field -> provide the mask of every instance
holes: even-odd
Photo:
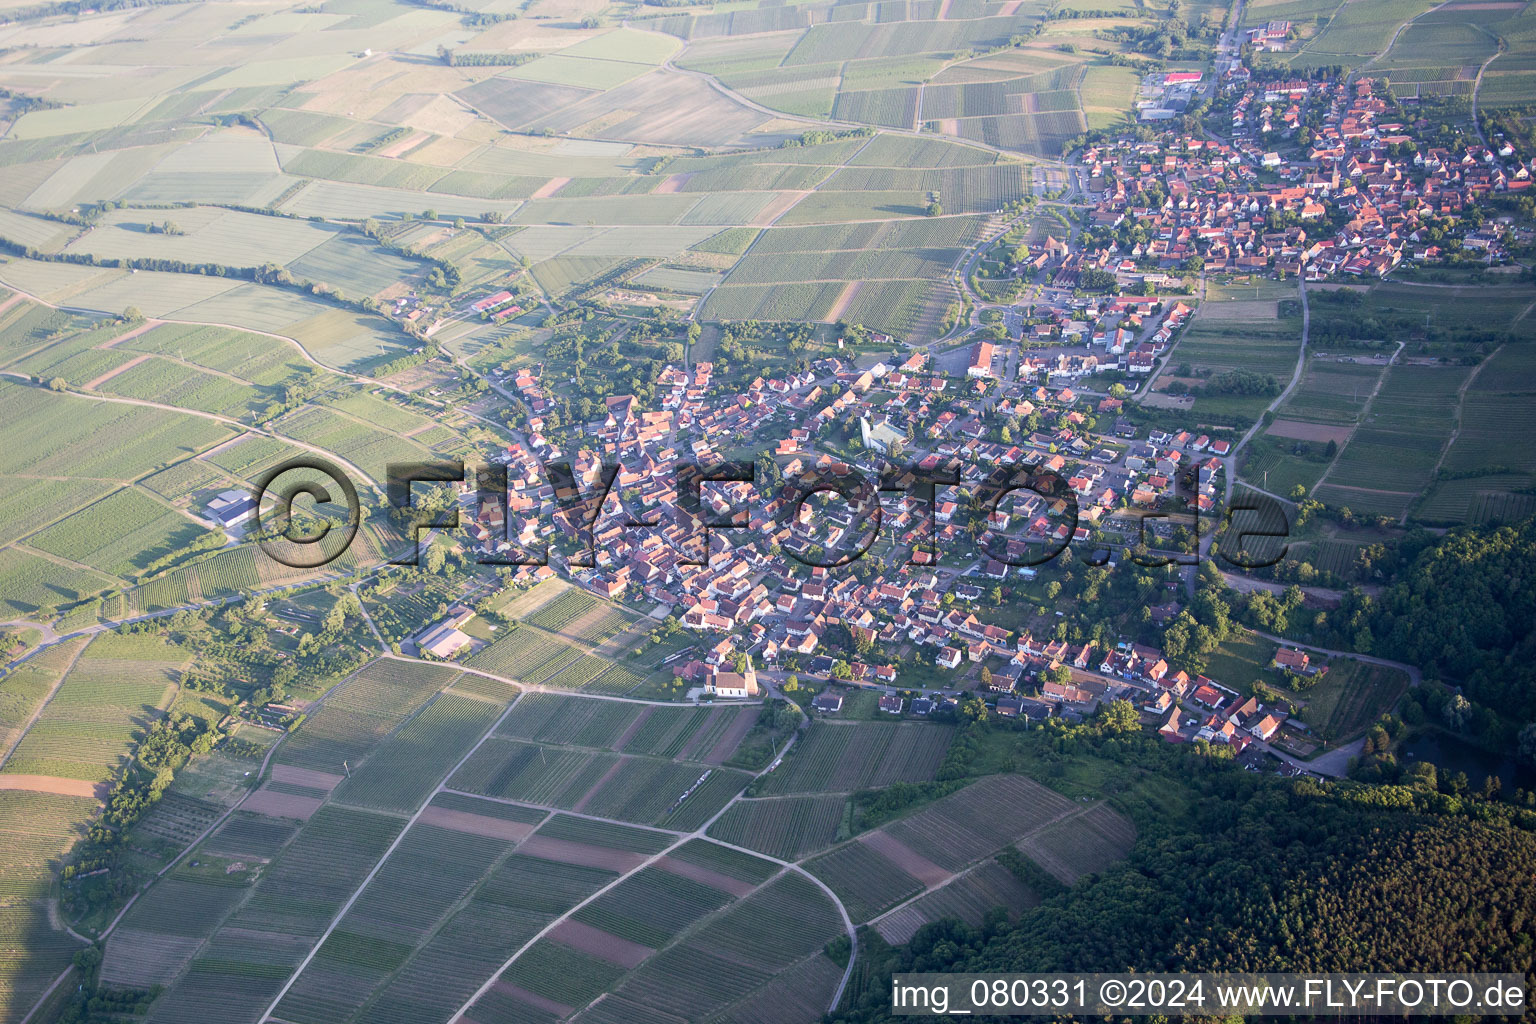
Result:
[[[1464,367],[1430,367],[1396,364],[1389,369],[1377,395],[1365,411],[1364,418],[1317,489],[1317,496],[1330,504],[1349,507],[1358,512],[1398,518],[1429,483],[1454,425],[1456,394],[1470,372]]]
[[[899,944],[907,942],[921,925],[945,918],[956,918],[977,927],[981,926],[987,912],[995,907],[1002,907],[1014,915],[1038,903],[1040,898],[997,861],[988,861],[934,890],[877,919],[873,926],[888,943]]]
[[[1241,292],[1226,298],[1216,291],[1217,300],[1204,303],[1167,358],[1165,372],[1187,363],[1196,375],[1209,376],[1240,370],[1274,377],[1280,389],[1288,383],[1295,368],[1301,340],[1301,317],[1280,318],[1272,298],[1254,299]],[[1259,418],[1274,396],[1243,396],[1215,393],[1196,397],[1193,411],[1212,422],[1244,427]]]
[[[783,859],[796,860],[831,845],[839,839],[847,813],[847,798],[839,796],[809,796],[739,801],[709,829],[711,836]]]
[[[120,636],[109,632],[95,639],[75,663],[31,729],[23,737],[3,768],[3,772],[93,781],[106,781],[128,753],[136,735],[170,704],[186,654],[156,637]]]
[[[845,793],[861,789],[886,786],[899,781],[911,782],[931,780],[955,733],[951,727],[912,722],[893,723],[879,722],[853,724],[814,722],[780,767],[760,783],[761,795],[826,792]]]
[[[909,817],[864,835],[806,863],[808,868],[839,894],[855,921],[869,920],[917,895],[948,883],[954,874],[1010,844],[1037,837],[1042,851],[1071,851],[1081,841],[1104,865],[1122,857],[1130,841],[1104,846],[1077,837],[1078,829],[1053,831],[1060,824],[1084,814],[1066,798],[1030,780],[1016,776],[992,776],[938,800]],[[1096,818],[1109,833],[1123,838],[1130,823],[1107,810]],[[1052,870],[1041,854],[1042,867]]]
[[[1347,659],[1332,659],[1327,675],[1304,694],[1307,704],[1300,717],[1330,742],[1343,742],[1357,736],[1391,709],[1406,690],[1409,681],[1400,670]]]

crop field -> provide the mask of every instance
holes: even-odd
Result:
[[[507,849],[507,841],[419,823],[409,829],[297,979],[279,1005],[278,1013],[284,1020],[318,1023],[350,1019],[446,916],[490,870]]]
[[[378,662],[366,667],[332,694],[289,738],[275,755],[277,763],[335,773],[358,761],[436,691],[450,682],[458,673],[436,666],[409,666],[388,662]]]
[[[690,925],[704,916],[725,906],[733,898],[730,893],[658,867],[647,867],[627,878],[574,915],[575,920],[653,950],[661,947]]]
[[[130,480],[200,452],[232,435],[228,427],[186,414],[124,405],[90,402],[5,382],[0,385],[0,399],[13,414],[0,429],[0,473],[105,480]],[[134,437],[133,447],[117,451],[98,442],[102,436]]]
[[[31,729],[27,731],[2,770],[8,773],[40,775],[105,782],[127,754],[136,735],[170,704],[185,655],[177,648],[156,638],[120,637],[109,632],[98,637],[78,659]]]
[[[914,221],[775,228],[764,233],[705,303],[704,315],[729,319],[750,318],[825,320],[848,281],[872,280],[880,283],[859,288],[856,306],[843,314],[875,328],[909,336],[935,326],[939,309],[953,296],[943,279],[976,229],[972,218],[946,218]]]
[[[191,408],[234,418],[249,418],[256,415],[275,395],[258,390],[245,384],[162,359],[147,359],[125,368],[100,385],[100,389],[116,395],[183,408]]]
[[[744,773],[640,758],[623,758],[616,769],[580,800],[574,809],[604,817],[646,824],[660,823],[665,815],[686,810],[690,817],[702,823],[744,788],[749,779]]]
[[[1531,426],[1530,401],[1536,393],[1536,360],[1527,344],[1506,344],[1477,369],[1464,394],[1457,414],[1456,436],[1444,458],[1443,468],[1459,474],[1479,469],[1486,474],[1466,479],[1447,479],[1434,484],[1414,514],[1439,522],[1516,520],[1525,515],[1532,502],[1528,493],[1536,463],[1523,448],[1507,444],[1512,431],[1518,434]]]
[[[24,617],[43,609],[54,609],[60,603],[82,600],[116,585],[115,579],[98,573],[65,565],[12,547],[0,550],[0,605],[13,617]]]
[[[722,840],[787,860],[796,860],[830,846],[839,839],[847,814],[847,798],[840,796],[808,796],[747,800],[739,801],[710,828],[709,834]]]
[[[1389,711],[1407,689],[1408,679],[1401,670],[1347,659],[1334,659],[1325,678],[1306,693],[1308,702],[1301,717],[1331,742],[1346,741],[1358,735]]]
[[[997,861],[987,861],[950,882],[880,917],[874,926],[884,940],[892,944],[905,944],[923,924],[947,918],[957,918],[975,927],[981,927],[987,912],[1001,906],[1013,917],[1040,902],[1040,897],[1015,877],[1013,873]]]
[[[0,543],[9,543],[28,533],[39,529],[85,506],[108,493],[109,485],[91,480],[62,480],[20,477],[9,481],[6,492],[0,495]]]
[[[1341,63],[1348,67],[1362,63],[1376,54],[1386,50],[1399,26],[1435,5],[1426,0],[1358,0],[1358,2],[1341,6],[1328,21],[1324,30],[1308,41],[1289,61],[1293,67],[1302,68]]]
[[[84,826],[97,807],[95,799],[13,790],[0,790],[0,834],[4,840],[0,857],[0,906],[8,907],[27,901],[49,897],[53,886],[52,870],[56,861],[84,831]]]
[[[206,531],[135,488],[125,488],[28,538],[28,544],[38,550],[97,568],[111,575],[132,576],[142,572],[151,562],[193,542]]]
[[[990,854],[1073,809],[1070,800],[1023,776],[990,776],[937,801],[913,815],[885,827],[885,831],[914,852],[940,866],[953,871]]]
[[[1455,395],[1470,371],[1464,367],[1430,367],[1396,364],[1390,368],[1379,392],[1367,410],[1363,422],[1342,450],[1316,496],[1332,505],[1343,505],[1373,514],[1399,516],[1426,486],[1454,425]]]
[[[375,749],[359,772],[338,789],[334,798],[343,803],[379,810],[410,811],[419,806],[468,749],[498,717],[505,706],[458,694],[443,694],[436,697]]]
[[[816,956],[824,943],[842,930],[831,902],[803,875],[785,875],[723,911],[625,976],[613,991],[621,1005],[637,1005],[684,1019],[704,1019],[766,985],[774,976]],[[824,978],[806,995],[809,1002],[824,1007],[836,982],[835,973],[829,986]]]
[[[211,207],[191,207],[170,211],[123,208],[110,213],[95,227],[69,245],[67,251],[88,253],[106,259],[147,257],[244,267],[260,266],[267,262],[288,263],[335,237],[335,230],[300,220],[255,215]],[[183,234],[151,232],[151,226],[173,221]]]
[[[72,662],[88,641],[82,638],[58,644],[38,654],[10,671],[0,683],[0,750],[7,750]]]
[[[671,709],[651,708],[638,704],[587,699],[544,693],[529,693],[522,697],[496,730],[496,735],[542,743],[618,750],[618,743],[628,732],[631,725],[643,717]]]
[[[427,461],[428,450],[410,440],[320,407],[311,407],[282,421],[280,429],[290,436],[333,452],[354,463],[376,481],[385,481],[389,463],[406,463]]]
[[[1135,828],[1130,821],[1103,804],[1098,804],[1086,811],[1045,826],[1018,843],[1019,849],[1055,878],[1070,886],[1084,875],[1098,872],[1126,857],[1135,839]]]
[[[473,668],[534,682],[553,672],[570,657],[574,649],[565,640],[534,627],[524,626],[509,632],[503,631],[492,644],[473,655],[466,664]]]
[[[868,844],[856,841],[808,862],[807,868],[831,887],[843,903],[851,918],[857,922],[868,921],[889,907],[923,891],[923,883]]]
[[[1281,417],[1320,423],[1352,424],[1356,422],[1384,368],[1378,365],[1343,362],[1327,359],[1313,358],[1308,361],[1298,386],[1276,413]]]
[[[493,737],[486,741],[448,781],[453,788],[492,797],[517,800],[550,807],[574,808],[583,796],[618,763],[618,755],[554,749]]]
[[[899,781],[914,782],[931,780],[955,734],[951,727],[912,722],[836,723],[814,722],[781,766],[763,780],[760,791],[764,795],[824,792],[846,792],[888,785]]]

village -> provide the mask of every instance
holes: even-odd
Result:
[[[1211,679],[1171,660],[1142,636],[1083,642],[998,620],[1002,589],[1038,585],[1065,549],[1092,567],[1130,563],[1164,575],[1163,601],[1148,608],[1154,627],[1172,623],[1193,593],[1192,567],[1232,495],[1237,433],[1137,415],[1135,397],[1192,319],[1207,274],[1331,280],[1384,277],[1400,266],[1472,258],[1486,265],[1507,259],[1503,228],[1466,214],[1483,197],[1529,188],[1531,168],[1507,146],[1419,147],[1416,125],[1395,121],[1378,81],[1320,77],[1258,81],[1239,60],[1220,62],[1216,101],[1231,113],[1232,142],[1173,130],[1098,138],[1080,152],[1083,224],[1024,251],[1007,273],[1036,287],[966,345],[927,345],[875,335],[896,357],[825,356],[795,373],[716,381],[711,361],[665,366],[650,409],[628,394],[604,398],[601,418],[576,426],[546,422],[561,401],[538,363],[491,374],[490,385],[529,412],[518,440],[492,457],[507,468],[506,499],[460,488],[477,551],[529,580],[557,575],[699,634],[671,669],[697,699],[755,698],[791,679],[819,689],[809,703],[818,714],[839,714],[845,687],[878,689],[881,712],[926,716],[978,695],[1003,719],[1082,718],[1111,700],[1132,700],[1146,725],[1171,742],[1208,741],[1256,759],[1273,752],[1288,772],[1320,742],[1300,720],[1237,689],[1251,680]],[[1173,72],[1143,82],[1142,122],[1169,121],[1204,95],[1202,74]],[[449,617],[420,638],[433,657],[454,658],[474,645]],[[1269,667],[1279,678],[1317,676],[1328,670],[1304,651],[1281,646]],[[510,291],[478,298],[459,315],[500,320],[524,311]],[[735,472],[711,473],[694,506],[681,498],[676,469],[730,464]],[[1255,48],[1283,46],[1291,26],[1277,21],[1250,32]],[[545,468],[569,460],[572,475],[561,490]],[[1031,486],[1002,486],[1001,476],[1035,473]],[[969,496],[990,485],[998,501],[981,507]]]

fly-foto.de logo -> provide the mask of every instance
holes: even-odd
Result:
[[[468,466],[458,460],[389,464],[382,500],[367,508],[344,470],[324,459],[305,456],[268,470],[254,486],[256,538],[264,553],[289,567],[315,569],[342,557],[369,513],[382,513],[405,537],[404,549],[389,560],[394,564],[417,564],[422,531],[471,531],[480,565],[548,566],[553,542],[564,544],[568,566],[589,568],[640,536],[658,536],[682,566],[706,566],[724,537],[733,548],[753,544],[806,566],[833,569],[853,565],[876,551],[907,550],[906,565],[981,561],[1003,567],[1032,568],[1050,563],[1076,544],[1078,561],[1103,566],[1119,551],[1144,568],[1193,563],[1207,552],[1242,570],[1275,565],[1285,556],[1289,524],[1282,505],[1265,494],[1243,493],[1216,514],[1202,510],[1191,480],[1181,479],[1163,507],[1083,507],[1079,490],[1057,472],[1033,466],[939,468],[929,462],[862,468],[827,457],[787,474],[770,461],[682,461],[636,474],[617,462],[593,462],[578,472],[568,460],[539,464],[541,479],[510,484],[505,465]],[[437,500],[415,500],[436,486]]]

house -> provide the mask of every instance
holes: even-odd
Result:
[[[944,646],[937,655],[937,664],[945,668],[954,669],[959,665],[962,657],[961,651],[957,648],[949,646]]]
[[[1256,738],[1265,741],[1269,740],[1278,730],[1283,721],[1272,713],[1266,715],[1251,727],[1249,731]]]
[[[759,690],[752,658],[747,656],[744,672],[726,671],[714,671],[706,682],[705,691],[712,696],[722,698],[744,698],[758,696]]]
[[[1003,717],[1019,717],[1023,710],[1023,699],[1018,697],[1002,697],[997,701],[996,712]]]
[[[928,698],[917,698],[912,701],[910,709],[912,713],[917,716],[926,716],[933,710],[934,702]]]
[[[880,711],[891,714],[900,715],[902,711],[904,702],[902,698],[898,695],[887,694],[881,696],[878,700],[878,707]]]
[[[256,510],[256,503],[250,494],[244,491],[232,489],[220,493],[207,506],[207,516],[221,527],[232,526],[250,517]]]
[[[824,692],[815,696],[812,701],[813,709],[821,713],[835,713],[841,710],[843,699],[841,695],[829,692]]]
[[[1286,671],[1304,673],[1308,671],[1310,658],[1307,653],[1298,649],[1290,649],[1281,647],[1276,653],[1271,666]]]

